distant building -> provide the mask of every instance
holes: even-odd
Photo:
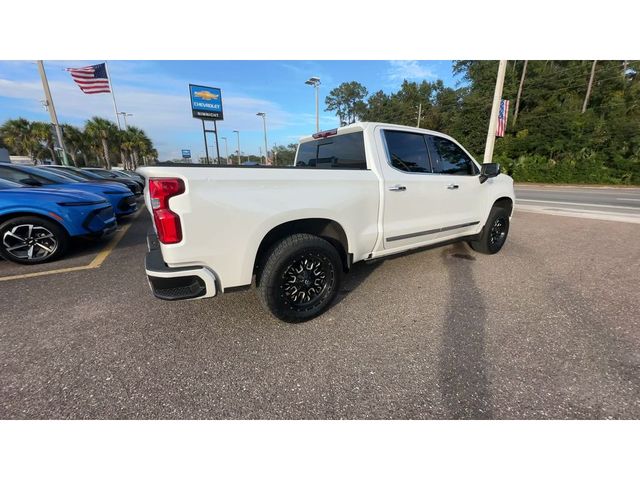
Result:
[[[34,163],[30,156],[20,156],[12,155],[10,156],[9,157],[10,163],[16,164],[27,165],[33,165]]]
[[[8,150],[4,148],[0,148],[0,163],[10,163],[10,158]]]

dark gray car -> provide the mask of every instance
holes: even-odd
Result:
[[[63,165],[47,165],[39,168],[53,169],[61,172],[67,172],[81,178],[85,181],[92,182],[103,182],[108,181],[122,184],[126,186],[137,196],[141,195],[143,192],[143,187],[133,179],[129,179],[117,177],[113,178],[105,178],[89,170]]]

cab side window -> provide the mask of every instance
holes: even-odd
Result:
[[[402,171],[416,173],[431,173],[431,167],[429,159],[429,154],[425,140],[425,136],[423,134],[401,131],[385,130],[384,133],[391,165],[395,168]]]
[[[474,175],[478,173],[476,165],[464,151],[456,144],[445,138],[434,136],[429,136],[429,147],[431,155],[431,160],[434,173],[454,175]]]

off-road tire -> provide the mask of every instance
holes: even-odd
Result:
[[[486,223],[481,232],[478,240],[468,242],[470,246],[475,251],[486,254],[494,254],[499,252],[506,242],[509,230],[509,211],[501,207],[494,207],[490,213]]]
[[[329,307],[339,288],[342,275],[342,263],[339,253],[331,243],[319,237],[308,234],[294,234],[279,241],[267,253],[266,260],[257,277],[257,292],[263,306],[276,317],[284,321],[294,323],[306,321],[318,316]]]

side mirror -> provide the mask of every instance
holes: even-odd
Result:
[[[20,182],[21,183],[28,186],[37,187],[42,186],[42,183],[32,178],[24,178],[26,179],[21,179]]]
[[[480,183],[484,183],[488,178],[497,177],[500,173],[500,165],[496,163],[486,163],[481,165],[480,179]]]

